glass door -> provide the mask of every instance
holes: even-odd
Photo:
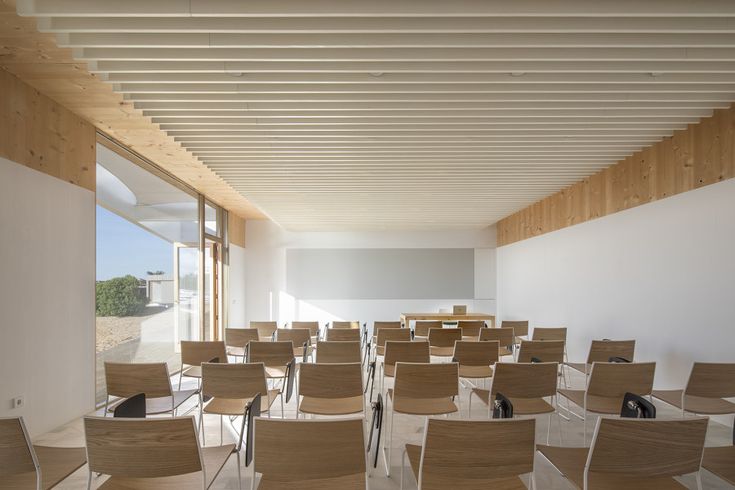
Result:
[[[177,350],[181,340],[201,340],[201,334],[199,316],[198,275],[199,271],[199,251],[198,246],[176,243],[174,252],[175,268],[175,278],[174,292],[176,329],[175,327]]]

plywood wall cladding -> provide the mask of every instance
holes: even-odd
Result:
[[[123,101],[123,96],[114,92],[112,86],[88,71],[87,64],[74,59],[71,49],[58,47],[56,37],[52,34],[38,32],[36,18],[17,16],[15,0],[0,0],[0,67],[3,71],[3,80],[10,72],[29,85],[89,123],[87,129],[98,129],[179,178],[218,204],[242,217],[258,219],[263,217],[262,213],[251,203],[164,132],[130,102]],[[48,144],[47,151],[53,151],[72,161],[77,157],[69,151],[82,151],[70,142],[75,140],[77,127],[67,122],[63,111],[52,112],[48,118],[23,120],[32,122],[34,128],[61,125],[57,137],[60,144],[38,140],[37,144]],[[4,118],[0,131],[0,140],[12,147],[21,135],[8,133]],[[51,165],[46,159],[42,165],[42,152],[34,152],[35,157],[25,156],[39,167]],[[68,175],[68,179],[90,180],[89,176]],[[7,93],[4,89],[0,95],[0,102],[6,104]],[[94,186],[94,173],[92,168],[90,182]],[[94,153],[92,153],[92,167],[94,166]],[[25,131],[26,136],[34,132]],[[58,172],[66,171],[63,167]]]
[[[230,244],[233,244],[241,247],[245,247],[246,239],[246,229],[245,220],[237,216],[232,213],[228,213],[228,227],[227,231]]]
[[[95,130],[92,125],[7,72],[0,70],[0,156],[92,191],[95,191]]]
[[[630,208],[735,177],[735,107],[716,111],[712,116],[701,121],[648,148],[638,152],[610,167],[520,211],[498,222],[498,245],[505,245]]]

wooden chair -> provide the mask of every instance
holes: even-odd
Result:
[[[621,419],[600,418],[597,422],[590,449],[538,445],[538,450],[551,464],[577,488],[585,490],[654,489],[681,489],[686,487],[677,482],[673,477],[696,473],[697,487],[701,490],[700,467],[708,422],[707,418],[694,418],[685,420]]]
[[[409,329],[405,328],[399,329],[380,329],[375,343],[375,357],[384,356],[385,352],[385,344],[389,341],[404,341],[406,342],[411,341],[411,333]]]
[[[380,392],[383,392],[385,377],[394,377],[395,373],[395,367],[397,362],[424,363],[430,363],[430,350],[429,343],[425,341],[419,341],[415,342],[409,341],[387,341],[385,344],[385,353],[383,361],[381,364],[381,381]]]
[[[387,475],[390,475],[390,460],[395,414],[426,416],[435,415],[446,415],[458,412],[460,409],[454,400],[459,396],[459,376],[457,363],[439,363],[435,364],[423,363],[397,362],[395,372],[395,382],[394,389],[389,389],[387,398],[391,403],[387,404],[391,408],[386,412],[389,419],[387,436],[385,442],[387,453],[384,451],[385,462]],[[390,342],[388,348],[394,344]]]
[[[555,362],[561,365],[564,360],[564,346],[566,344],[562,341],[557,341],[521,340],[520,347],[518,353],[517,362],[525,363],[534,362],[536,358],[541,362]]]
[[[462,329],[463,340],[479,340],[480,332],[483,328],[486,328],[486,325],[484,321],[464,320],[459,320],[457,327]]]
[[[499,343],[496,341],[483,341],[485,342],[460,340],[455,343],[453,355],[453,362],[459,363],[459,378],[477,379],[490,378],[493,376],[493,366],[499,361]]]
[[[198,443],[196,425],[193,416],[169,419],[121,419],[94,417],[84,417],[84,425],[89,466],[88,490],[90,489],[94,473],[111,476],[98,489],[181,489],[208,489],[233,453],[237,456],[238,481],[240,477],[240,460],[234,444],[201,448]]]
[[[311,341],[311,331],[308,329],[277,329],[276,334],[276,341],[288,341],[292,342],[293,348],[293,356],[299,358],[311,357],[313,349]]]
[[[501,322],[501,328],[513,328],[515,333],[514,345],[519,345],[522,340],[528,340],[529,328],[529,321],[525,320],[521,321],[511,321],[505,320]]]
[[[104,413],[114,410],[115,404],[110,405],[110,397],[118,397],[124,399],[142,392],[146,397],[146,411],[147,415],[170,413],[174,417],[177,409],[186,401],[197,394],[197,389],[181,390],[173,390],[170,377],[166,363],[121,363],[105,362],[106,396]]]
[[[181,358],[182,368],[179,374],[179,384],[178,388],[181,389],[182,378],[187,377],[196,378],[198,381],[201,377],[201,364],[205,362],[212,362],[215,358],[217,362],[227,363],[227,356],[225,342],[221,341],[181,341]]]
[[[35,488],[39,490],[44,490],[53,488],[81,467],[86,463],[86,448],[73,448],[41,446],[32,444],[22,416],[14,418],[0,418],[0,487],[11,489],[28,489]]]
[[[519,476],[530,473],[531,490],[536,487],[533,475],[535,448],[535,419],[482,421],[474,420],[456,420],[428,418],[425,425],[423,442],[422,446],[407,444],[404,453],[401,475],[401,489],[404,481],[405,456],[408,456],[410,467],[417,481],[419,490],[472,490],[497,488],[507,490],[525,490],[526,486]]]
[[[297,419],[299,412],[314,415],[346,415],[358,413],[364,413],[365,407],[363,392],[362,366],[360,362],[333,364],[308,363],[300,365],[299,390],[300,399],[297,405]]]
[[[327,363],[346,363],[361,362],[360,341],[349,342],[343,341],[318,341],[315,357],[315,362],[324,364]]]
[[[312,342],[312,344],[316,344],[320,337],[320,326],[318,321],[291,321],[291,329],[307,329],[310,331]]]
[[[259,341],[268,341],[273,340],[276,331],[278,327],[276,321],[250,321],[250,328],[256,328],[259,333]]]
[[[635,340],[622,340],[618,341],[612,340],[593,340],[591,344],[586,363],[567,363],[566,365],[573,369],[588,375],[594,362],[609,362],[610,358],[615,357],[625,359],[631,362],[634,361]]]
[[[375,321],[373,324],[373,343],[377,338],[378,332],[382,329],[399,329],[403,327],[401,321]]]
[[[238,358],[242,358],[244,363],[246,360],[246,349],[249,341],[259,341],[259,331],[255,328],[225,328],[225,338],[226,352],[227,356]]]
[[[513,355],[513,348],[515,340],[514,328],[503,327],[499,328],[493,328],[481,329],[479,341],[498,341],[500,346],[499,353],[500,357]]]
[[[293,345],[291,341],[281,341],[267,342],[260,341],[249,343],[249,361],[252,363],[263,363],[265,367],[266,378],[272,380],[272,385],[275,389],[275,382],[281,380],[280,389],[283,394],[285,392],[286,403],[290,400],[293,383],[298,365],[293,353]],[[284,397],[282,394],[281,398],[281,409],[282,417],[285,417],[284,412]]]
[[[429,320],[425,321],[416,321],[414,325],[414,336],[416,340],[427,340],[430,329],[435,328],[439,329],[443,328],[443,322],[436,320]]]
[[[296,488],[304,490],[365,490],[367,485],[365,444],[362,418],[355,418],[335,420],[275,420],[255,418],[254,452],[254,474],[251,482],[251,490],[258,488],[270,490],[290,490]],[[261,474],[259,482],[255,474]]]
[[[735,414],[735,403],[724,399],[735,397],[735,363],[710,363],[694,362],[685,390],[654,390],[652,394],[656,398],[680,409],[683,417],[686,412],[690,413],[712,415]]]
[[[728,446],[714,447],[708,447],[704,449],[704,454],[702,462],[703,467],[712,473],[730,484],[735,486],[735,425],[733,431],[733,444]]]
[[[330,328],[325,331],[325,336],[327,341],[338,341],[361,342],[361,333],[359,329],[338,329]]]
[[[360,330],[360,321],[332,321],[330,328],[337,329],[355,329]]]
[[[278,396],[283,397],[282,391],[277,389],[268,389],[264,363],[239,363],[235,364],[203,363],[202,368],[203,375],[201,392],[202,402],[200,406],[200,424],[203,442],[205,441],[203,416],[207,414],[220,415],[220,444],[222,444],[223,417],[243,417],[242,426],[239,433],[238,450],[241,446],[244,433],[247,412],[253,399],[260,393],[260,405],[258,413],[267,413],[270,417],[270,408]]]
[[[567,338],[567,327],[537,327],[533,329],[533,334],[531,340],[535,340],[548,341],[553,340],[558,341],[562,341],[566,342]]]
[[[641,396],[650,395],[652,391],[656,364],[652,362],[640,363],[604,363],[595,362],[592,367],[586,390],[570,389],[558,389],[560,394],[584,410],[581,417],[572,412],[584,421],[584,441],[586,444],[587,413],[614,415],[619,415],[625,394],[629,392]]]
[[[463,336],[462,330],[458,328],[433,328],[429,330],[428,340],[430,347],[430,355],[438,357],[451,357],[454,352],[454,345],[456,341],[461,341]]]

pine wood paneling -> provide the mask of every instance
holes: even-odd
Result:
[[[232,213],[228,213],[228,237],[230,243],[244,248],[246,243],[245,226],[245,220]]]
[[[502,246],[667,197],[735,177],[735,106],[728,109],[716,110],[713,115],[631,156],[604,170],[509,216],[498,222],[498,245]]]

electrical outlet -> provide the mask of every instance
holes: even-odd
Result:
[[[23,396],[19,396],[12,399],[12,408],[15,409],[19,409],[24,407],[25,405],[25,401]]]

